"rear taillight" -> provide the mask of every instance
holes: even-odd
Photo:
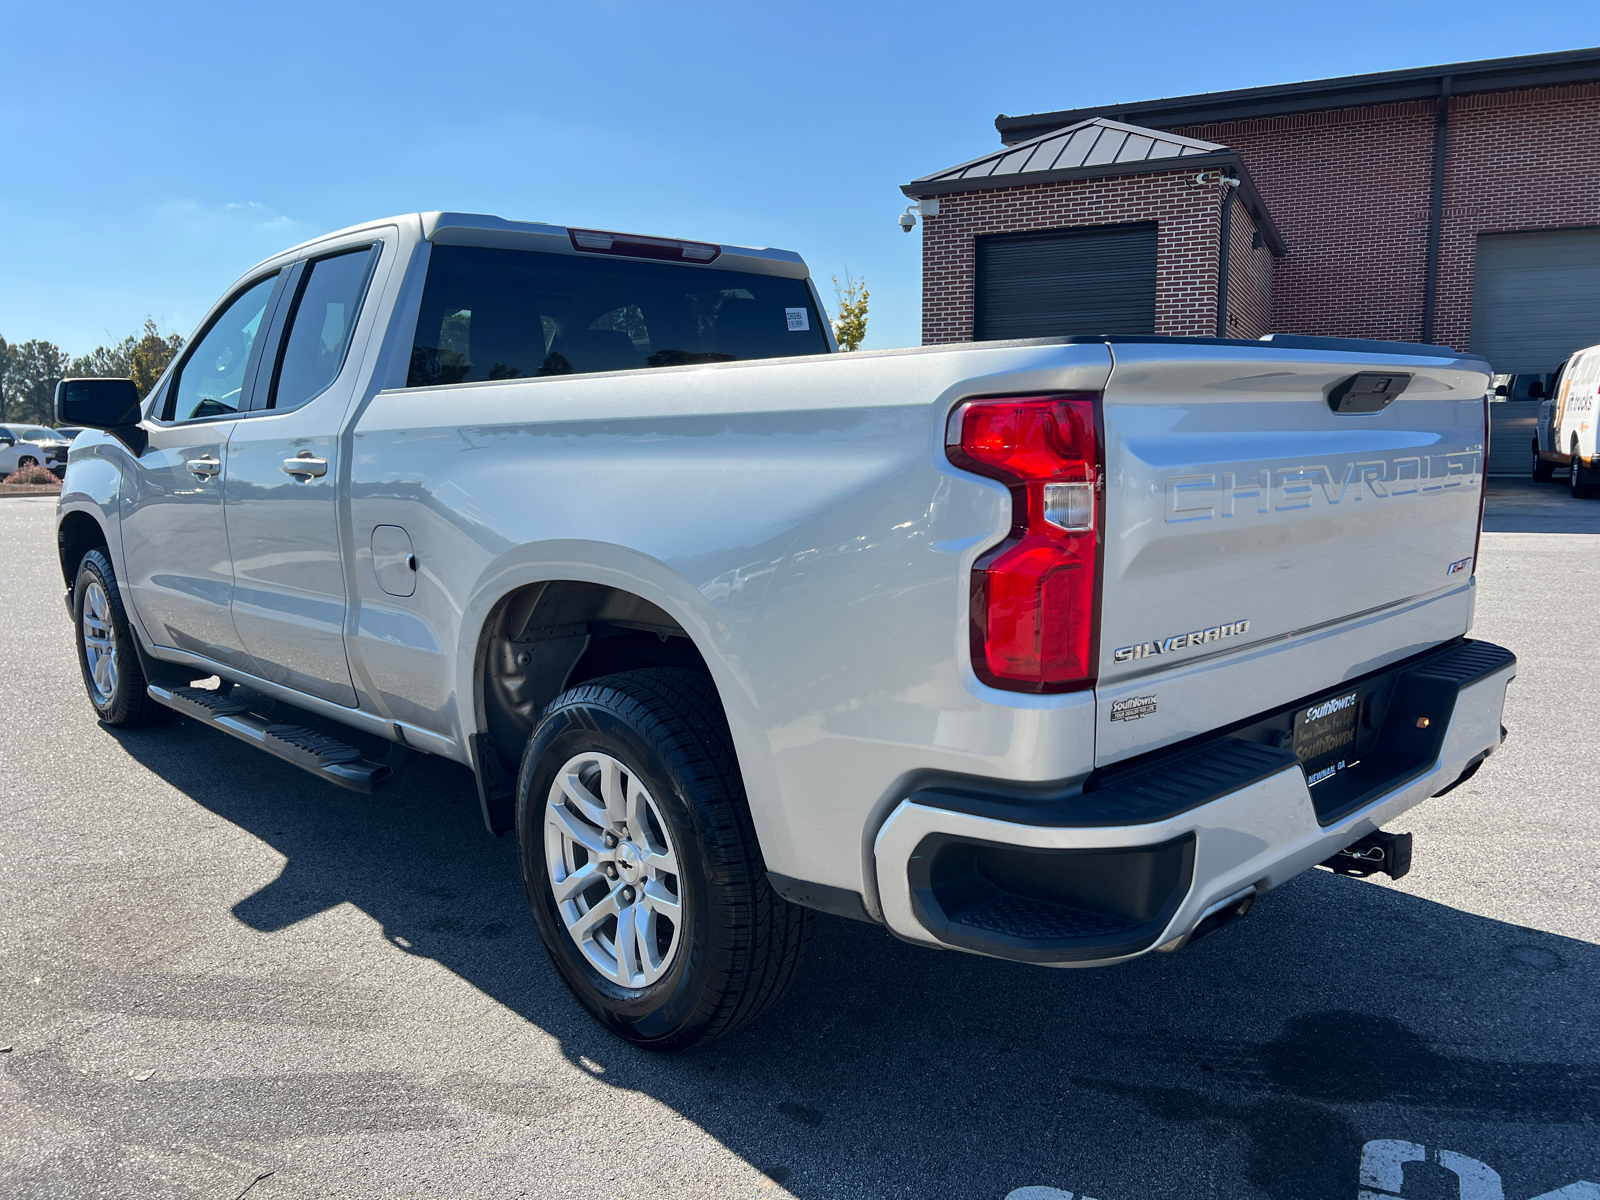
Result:
[[[574,249],[584,252],[609,254],[627,257],[657,259],[667,261],[707,264],[719,257],[721,250],[719,245],[584,229],[569,229],[569,236]]]
[[[1062,692],[1092,687],[1097,675],[1099,608],[1099,531],[1103,516],[1102,456],[1097,394],[1080,393],[979,401],[963,406],[952,425],[947,454],[956,466],[1005,482],[1014,500],[1011,536],[980,558],[974,568],[971,595],[971,639],[974,671],[983,682],[1004,689],[1035,692]]]
[[[1480,501],[1471,572],[1470,578],[1475,578],[1481,544],[1482,530],[1486,508],[1487,488],[1487,472],[1490,448],[1490,423],[1489,394],[1487,389],[1482,401],[1483,423],[1483,445],[1480,476]]]

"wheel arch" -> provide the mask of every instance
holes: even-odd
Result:
[[[771,775],[751,687],[730,648],[732,632],[701,592],[665,564],[616,546],[557,546],[521,547],[483,578],[463,619],[457,663],[461,718],[488,828],[498,835],[513,827],[512,794],[523,746],[547,704],[569,686],[600,675],[647,666],[677,666],[703,673],[710,679],[727,718],[742,772]]]
[[[64,513],[58,524],[58,553],[65,586],[70,591],[75,585],[78,571],[84,557],[93,549],[104,549],[109,553],[109,540],[99,520],[87,510],[80,509]]]

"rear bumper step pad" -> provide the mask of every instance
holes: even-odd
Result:
[[[341,787],[367,794],[375,793],[392,780],[393,772],[389,764],[365,759],[358,748],[301,726],[271,721],[251,711],[248,703],[235,694],[192,687],[170,688],[151,683],[147,690],[152,699],[190,718],[224,732]]]

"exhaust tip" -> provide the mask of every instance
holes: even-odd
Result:
[[[1170,953],[1175,952],[1200,939],[1212,934],[1244,917],[1252,908],[1258,893],[1258,885],[1252,885],[1209,906],[1189,931],[1157,947],[1157,952]]]

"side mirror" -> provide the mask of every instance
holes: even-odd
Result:
[[[56,423],[104,430],[121,440],[136,454],[143,453],[146,441],[143,430],[139,428],[141,402],[134,381],[124,378],[76,378],[62,380],[57,384],[54,401]]]
[[[4,446],[8,448],[14,447],[16,443],[14,438],[7,436],[0,436],[0,446]]]
[[[1505,398],[1508,394],[1508,390],[1507,385],[1502,384],[1495,387],[1494,392],[1495,396]]]

